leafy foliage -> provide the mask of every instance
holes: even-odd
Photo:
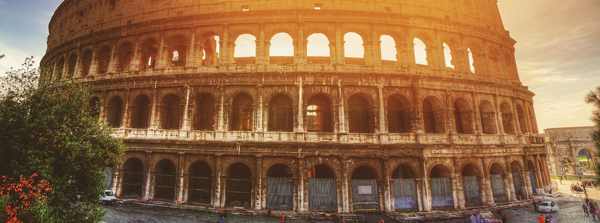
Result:
[[[48,191],[46,200],[32,211],[35,221],[50,222],[98,222],[104,213],[98,203],[98,196],[104,189],[104,173],[109,166],[118,162],[124,151],[122,141],[111,136],[112,130],[102,122],[92,116],[89,101],[90,95],[84,86],[70,83],[60,87],[48,88],[43,86],[37,87],[39,76],[39,68],[33,68],[33,58],[27,58],[21,69],[9,72],[2,80],[2,88],[0,92],[0,168],[0,175],[17,180],[22,175],[27,176],[38,175],[39,180],[46,180],[53,189]]]
[[[594,143],[597,150],[600,150],[600,86],[598,86],[595,90],[591,91],[587,94],[585,99],[586,103],[592,104],[595,108],[592,113],[591,119],[596,125],[596,129],[592,134],[592,139]],[[596,169],[596,182],[597,180],[600,184],[600,165],[597,165],[595,169]]]

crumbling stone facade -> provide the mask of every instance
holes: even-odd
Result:
[[[594,173],[595,169],[594,168],[598,162],[598,151],[595,147],[592,135],[597,128],[593,126],[586,126],[584,127],[554,128],[544,130],[545,134],[545,142],[550,162],[550,173],[554,175],[582,175],[586,172]],[[581,166],[579,158],[581,154],[586,155],[589,159],[591,166]]]
[[[160,1],[156,0],[66,0],[56,11],[49,25],[48,50],[42,62],[44,69],[41,84],[50,86],[59,85],[70,79],[91,85],[98,116],[115,128],[115,136],[124,138],[129,150],[116,170],[112,189],[119,195],[196,204],[209,204],[217,208],[234,206],[257,210],[284,209],[301,212],[318,211],[347,212],[371,211],[394,212],[458,209],[528,198],[534,193],[544,193],[550,184],[542,138],[538,136],[531,92],[519,81],[514,56],[514,41],[503,27],[496,3],[492,0],[444,1],[331,0],[318,2],[269,0]],[[275,53],[282,42],[292,51],[282,55]]]

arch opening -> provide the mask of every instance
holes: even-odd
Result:
[[[180,97],[174,94],[169,94],[164,97],[161,101],[159,112],[160,122],[159,129],[180,129],[182,110],[181,100]]]
[[[250,168],[246,165],[242,163],[233,163],[227,170],[226,193],[226,205],[228,206],[243,207],[247,209],[251,208],[251,199],[253,187],[252,178],[252,174]]]
[[[196,96],[194,103],[195,109],[194,107],[195,114],[193,118],[193,130],[207,130],[209,131],[214,130],[215,122],[215,110],[216,110],[214,98],[209,94],[200,94]]]
[[[500,108],[504,133],[509,134],[516,134],[515,128],[514,125],[514,120],[512,110],[509,105],[506,102],[501,104]]]
[[[491,183],[494,201],[496,203],[502,203],[507,202],[507,198],[504,175],[505,175],[503,167],[499,164],[498,163],[494,163],[490,168]]]
[[[130,108],[131,110],[130,122],[130,126],[131,128],[135,128],[144,129],[149,127],[150,115],[150,103],[149,98],[145,95],[140,95],[135,98]]]
[[[235,42],[234,53],[234,63],[241,65],[248,64],[255,64],[256,60],[256,50],[257,52],[256,43],[256,37],[250,34],[243,34],[237,37]]]
[[[54,74],[55,80],[60,81],[62,79],[64,71],[65,60],[64,57],[60,57],[57,64],[56,63]]]
[[[392,174],[393,184],[394,208],[398,212],[403,212],[418,211],[418,192],[416,180],[418,177],[414,170],[409,166],[405,164],[401,164],[394,170]]]
[[[352,133],[374,133],[374,112],[372,107],[368,101],[362,96],[358,95],[354,95],[349,98],[348,103],[348,108],[349,130]]]
[[[391,36],[387,35],[382,35],[380,38],[380,47],[382,64],[385,65],[394,65],[397,61],[397,52],[395,40]]]
[[[414,38],[413,42],[414,46],[414,51],[415,63],[418,65],[422,65],[427,66],[428,64],[428,57],[426,44],[420,39],[418,38]]]
[[[270,41],[269,56],[269,64],[294,64],[294,46],[292,37],[286,33],[277,33],[272,37]]]
[[[307,130],[310,132],[333,132],[332,107],[331,103],[324,95],[318,95],[313,97],[309,100],[306,113],[307,125]]]
[[[68,75],[67,78],[72,78],[74,75],[76,71],[77,61],[77,55],[75,54],[71,54],[67,62],[67,70],[66,74]],[[89,58],[91,62],[91,53],[89,57]]]
[[[108,70],[109,65],[110,61],[111,48],[107,46],[103,46],[99,51],[97,57],[97,71],[95,71],[99,74],[105,74]]]
[[[424,99],[422,106],[423,118],[423,123],[424,129],[426,133],[445,133],[444,117],[444,113],[442,103],[436,97],[430,96]]]
[[[365,54],[362,37],[358,34],[353,32],[349,32],[344,35],[344,48],[345,64],[355,64],[364,65],[364,54]]]
[[[436,166],[430,171],[431,185],[431,204],[433,210],[446,210],[454,208],[453,189],[452,185],[451,172],[448,168],[441,164]]]
[[[187,201],[195,203],[209,204],[211,203],[212,189],[212,169],[206,162],[202,161],[196,161],[191,165],[189,170],[188,185],[188,197]]]
[[[482,206],[482,202],[481,193],[482,191],[480,186],[482,182],[481,174],[478,167],[473,164],[468,164],[463,167],[462,174],[463,186],[464,190],[465,202],[466,207]]]
[[[511,170],[513,178],[513,182],[515,191],[515,195],[518,201],[519,200],[526,199],[527,197],[524,191],[526,190],[525,186],[526,184],[523,177],[522,176],[522,170],[521,166],[518,162],[514,161],[511,164]]]
[[[479,107],[480,110],[480,114],[482,129],[483,134],[497,134],[496,120],[496,116],[492,104],[488,101],[482,101]]]
[[[445,62],[445,66],[446,68],[450,68],[455,69],[455,65],[453,64],[453,60],[452,51],[450,47],[447,43],[444,42],[443,45],[444,58]]]
[[[142,161],[137,158],[130,158],[124,163],[122,172],[123,176],[121,196],[126,196],[141,197],[142,193],[144,174],[144,170]]]
[[[268,169],[267,174],[267,208],[277,210],[292,210],[294,206],[293,202],[294,192],[293,178],[293,174],[291,170],[288,165],[282,164],[275,164]]]
[[[158,44],[155,39],[151,38],[144,41],[141,48],[141,63],[140,65],[142,70],[155,68],[156,64],[158,51]]]
[[[82,76],[86,76],[90,74],[90,70],[93,58],[93,54],[91,50],[87,49],[89,50],[85,50],[81,55],[81,74]],[[69,75],[73,76],[75,74],[74,71],[75,71],[73,68],[72,72],[69,72]]]
[[[252,120],[253,122],[253,99],[249,95],[245,94],[240,94],[234,98],[232,103],[231,130],[236,131],[251,131],[253,125]]]
[[[293,131],[293,106],[292,101],[289,97],[280,94],[272,98],[269,104],[268,122],[269,131],[276,131],[289,132]]]
[[[456,132],[459,134],[472,134],[474,133],[472,117],[472,111],[467,101],[464,98],[460,98],[455,101],[453,108],[453,111],[455,123]]]
[[[324,164],[320,164],[311,168],[308,174],[309,200],[309,211],[337,211],[337,186],[334,171],[328,166]]]
[[[155,199],[174,200],[175,196],[176,174],[176,168],[174,164],[169,160],[163,159],[156,164],[155,173],[155,186],[154,197]]]
[[[377,172],[372,168],[368,166],[360,166],[354,170],[351,177],[352,181],[352,194],[353,210],[360,212],[375,212],[379,211],[379,193],[378,186],[377,182],[378,176]]]
[[[120,44],[118,51],[117,52],[117,71],[127,72],[130,70],[131,62],[133,55],[133,48],[131,44],[127,42]]]
[[[92,118],[96,119],[99,117],[100,113],[100,101],[98,97],[92,97],[89,102],[88,106],[88,112]]]
[[[187,54],[188,49],[187,44],[188,46],[187,41],[185,37],[181,36],[176,36],[171,38],[167,45],[167,53],[169,54],[167,58],[170,58],[170,66],[176,66],[174,67],[182,66],[186,66]]]
[[[307,63],[312,64],[330,64],[330,50],[328,37],[321,33],[315,33],[310,35],[307,39]]]
[[[595,159],[593,150],[592,150],[588,148],[583,148],[585,149],[580,149],[578,153],[578,161],[580,165],[579,165],[582,170],[583,173],[589,175],[594,175],[595,173],[596,160]]]
[[[387,108],[388,108],[387,118],[388,122],[388,131],[391,133],[407,133],[411,131],[411,111],[410,106],[407,99],[403,96],[399,95],[395,95],[388,98]]]
[[[218,64],[219,55],[220,47],[220,37],[215,35],[207,38],[204,43],[203,46],[202,65],[205,66],[209,66]]]
[[[108,123],[109,126],[115,128],[121,127],[122,123],[123,115],[123,102],[121,98],[117,96],[115,96],[110,99],[108,104],[106,108],[106,115],[107,113],[106,119]]]

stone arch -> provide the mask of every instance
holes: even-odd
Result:
[[[87,76],[89,73],[90,75],[90,70],[93,58],[93,54],[91,49],[85,49],[81,55],[81,75],[83,76]],[[73,69],[72,72],[69,72],[69,75],[73,76],[75,71],[75,69]]]
[[[175,196],[175,188],[177,180],[177,170],[175,164],[169,159],[162,159],[156,164],[153,170],[155,176],[154,191],[154,199],[174,200]]]
[[[107,73],[109,65],[111,57],[111,50],[110,46],[104,46],[102,47],[101,47],[97,54],[97,66],[96,73],[101,74]]]
[[[192,163],[189,168],[188,173],[188,202],[196,203],[209,204],[211,203],[212,189],[212,180],[213,170],[210,165],[210,164],[202,160],[199,160]]]
[[[500,105],[500,110],[501,114],[504,133],[509,134],[516,134],[514,123],[514,116],[512,110],[512,109],[508,103],[504,102]]]
[[[294,41],[292,37],[288,33],[284,32],[280,32],[273,35],[270,40],[270,45],[268,54],[269,56],[269,64],[294,64]]]
[[[133,56],[134,50],[132,44],[129,42],[124,42],[120,44],[118,49],[116,53],[117,53],[117,71],[124,72],[128,72],[130,69],[131,63]]]
[[[388,131],[391,133],[407,133],[411,131],[411,106],[407,98],[400,94],[395,94],[388,97],[387,104],[387,115]]]
[[[393,190],[393,201],[394,210],[398,212],[414,211],[418,211],[418,192],[416,179],[420,177],[419,176],[412,166],[405,163],[400,163],[393,171],[391,177],[393,184],[392,190]]]
[[[335,170],[328,164],[321,163],[314,166],[310,168],[307,174],[308,180],[308,195],[309,211],[336,211],[338,207],[337,206],[337,199],[338,195],[337,184],[336,180],[337,178]]]
[[[246,33],[240,35],[235,38],[235,45],[233,55],[233,59],[235,63],[240,65],[247,64],[254,64],[256,61],[257,48],[256,41],[256,37],[251,34]]]
[[[268,131],[278,131],[289,132],[293,131],[294,118],[293,117],[293,101],[287,95],[283,94],[278,94],[269,100],[268,121]]]
[[[306,111],[306,124],[308,132],[333,132],[333,122],[334,124],[333,112],[334,108],[331,102],[327,96],[323,94],[316,94],[311,97],[308,101]]]
[[[294,202],[293,199],[295,194],[293,180],[294,174],[292,170],[288,165],[281,163],[277,163],[270,166],[267,171],[267,176],[266,201],[268,209],[283,210],[292,210],[294,206]]]
[[[497,134],[496,117],[496,115],[494,109],[492,105],[489,101],[485,100],[481,101],[479,106],[481,122],[482,129],[482,133],[485,134]]]
[[[142,70],[155,68],[156,64],[156,62],[158,59],[158,42],[153,38],[148,38],[142,42],[140,50],[141,54],[140,65],[140,67]]]
[[[473,123],[472,107],[465,98],[460,97],[455,100],[453,107],[453,112],[455,123],[456,132],[460,134],[474,134]]]
[[[422,111],[424,131],[427,133],[444,133],[446,132],[444,112],[444,108],[443,104],[441,100],[434,96],[427,96],[422,103]]]
[[[367,212],[371,212],[375,211],[379,209],[379,189],[377,181],[380,179],[376,169],[371,165],[367,163],[358,164],[356,168],[351,172],[352,200],[352,209],[355,211]]]
[[[68,75],[68,78],[72,78],[76,72],[78,55],[76,53],[72,53],[69,57],[67,63],[67,70],[66,74]],[[91,62],[91,53],[89,57],[89,58]]]
[[[230,129],[233,131],[251,131],[253,127],[254,100],[249,94],[241,93],[236,95],[233,99],[231,107],[232,109],[231,116]]]
[[[363,38],[360,34],[353,32],[348,32],[344,34],[344,55],[346,64],[364,64],[365,50],[363,44],[364,43]]]
[[[430,187],[431,191],[431,204],[433,210],[438,210],[453,209],[454,207],[453,189],[452,182],[452,174],[451,169],[444,164],[437,164],[431,168],[429,176],[431,183]]]
[[[586,147],[586,148],[579,149],[577,153],[576,153],[580,168],[581,168],[582,172],[594,172],[596,165],[597,153],[595,153],[595,151],[591,149]],[[585,156],[584,160],[582,162],[581,157]]]
[[[144,170],[145,170],[143,162],[139,158],[135,157],[129,157],[124,163],[121,170],[122,178],[123,178],[121,188],[121,196],[130,196],[141,197],[143,192],[144,174]]]
[[[414,54],[415,63],[418,65],[422,65],[426,66],[430,64],[428,60],[429,58],[427,52],[427,46],[425,42],[419,38],[415,37],[413,40]]]
[[[503,203],[507,201],[506,185],[505,180],[505,175],[506,175],[504,167],[500,164],[496,162],[495,162],[491,164],[489,168],[491,184],[494,201],[496,203]]]
[[[171,93],[166,95],[161,99],[158,111],[159,117],[159,129],[180,129],[181,125],[183,112],[182,105],[182,101],[180,96]]]
[[[220,36],[211,33],[206,35],[210,35],[205,38],[202,43],[202,65],[205,66],[209,66],[218,64],[219,55],[220,47]]]
[[[450,36],[442,36],[443,41],[442,44],[444,56],[445,67],[450,68],[461,71],[464,69],[464,59],[463,61],[464,51],[460,47],[459,42],[454,37]]]
[[[247,164],[240,162],[235,162],[228,166],[226,173],[226,179],[227,177],[226,186],[226,206],[232,206],[243,207],[247,209],[251,208],[252,202],[252,193],[254,186],[252,180],[253,176],[252,172],[250,168]]]
[[[388,35],[381,35],[379,40],[380,44],[381,58],[383,65],[391,65],[395,64],[396,61],[397,63],[397,53],[396,42],[394,38],[392,36]]]
[[[519,104],[517,104],[517,114],[521,131],[522,133],[526,133],[530,132],[528,128],[527,122],[527,118],[521,105]]]
[[[521,163],[518,161],[512,161],[510,164],[510,171],[512,172],[514,189],[515,191],[515,196],[517,200],[527,199],[526,188],[526,182],[524,176],[522,175],[523,169]]]
[[[307,55],[307,63],[311,64],[326,64],[330,63],[330,56],[332,51],[329,45],[330,42],[326,34],[321,33],[313,33],[307,37],[307,43],[306,47]]]
[[[175,66],[177,67],[182,66],[186,66],[186,63],[189,44],[185,36],[179,35],[173,35],[167,42],[165,49],[167,55],[166,58],[169,58],[168,63],[171,66]]]
[[[122,123],[123,115],[123,101],[120,96],[116,96],[111,97],[107,104],[106,109],[105,107],[106,113],[106,119],[108,123],[109,126],[115,128],[121,127]]]
[[[348,103],[348,112],[349,128],[349,132],[356,133],[372,133],[375,131],[374,114],[373,107],[371,103],[369,102],[370,100],[361,94],[354,94],[349,98]]]
[[[65,59],[62,55],[58,60],[58,61],[55,67],[54,75],[55,80],[59,81],[62,80],[64,71]]]
[[[192,118],[192,129],[197,130],[214,130],[215,125],[216,103],[214,97],[209,93],[200,93],[195,96],[193,100],[193,110],[194,114]]]
[[[475,74],[480,74],[478,75],[484,74],[487,72],[486,67],[486,60],[487,60],[484,49],[479,41],[472,40],[467,42],[467,48],[470,53],[470,59],[471,71]]]
[[[140,94],[135,98],[133,102],[130,106],[130,128],[139,128],[144,129],[149,127],[150,123],[150,101],[148,96],[144,94]]]
[[[482,174],[479,167],[475,164],[471,163],[465,163],[462,168],[461,174],[462,176],[462,183],[464,191],[465,202],[465,206],[467,207],[482,206],[482,197],[481,195],[483,192],[481,185],[483,185]]]
[[[489,67],[491,74],[495,76],[496,77],[503,77],[504,75],[504,70],[502,61],[502,57],[499,52],[497,48],[495,47],[490,46],[488,49],[489,65],[491,67]]]

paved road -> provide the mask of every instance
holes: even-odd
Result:
[[[567,195],[563,195],[562,197],[557,198],[560,210],[556,213],[541,213],[534,211],[533,205],[519,208],[507,209],[503,210],[503,212],[507,217],[508,223],[532,223],[537,222],[537,217],[541,214],[544,216],[551,214],[558,222],[563,223],[584,223],[593,222],[591,216],[585,216],[585,215],[581,207],[583,203],[583,199]],[[595,201],[599,203],[600,201]]]

